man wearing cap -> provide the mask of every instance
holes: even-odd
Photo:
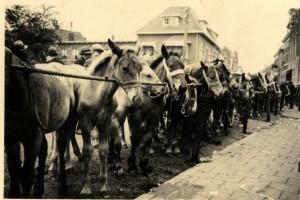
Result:
[[[104,50],[104,48],[99,44],[93,44],[91,48],[92,54],[90,58],[86,60],[86,62],[84,64],[85,67],[91,66],[90,65],[95,58],[101,54]]]
[[[26,51],[26,50],[28,46],[26,45],[24,45],[23,41],[19,40],[16,40],[13,44],[11,48],[12,52],[18,57],[22,60],[29,63],[28,59],[28,55]]]
[[[88,47],[82,47],[80,50],[79,56],[77,58],[75,62],[75,64],[81,65],[84,66],[84,64],[86,61],[86,60],[90,58],[92,53],[90,48]]]
[[[58,62],[59,63],[64,64],[60,58],[59,57],[58,51],[56,47],[54,46],[50,46],[47,52],[46,61],[46,63],[54,62]]]

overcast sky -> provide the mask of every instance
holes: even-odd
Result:
[[[116,40],[136,39],[135,32],[153,18],[170,6],[190,6],[194,9],[200,19],[206,19],[209,26],[219,34],[219,43],[239,53],[239,61],[245,71],[252,72],[260,70],[273,62],[273,56],[281,44],[283,38],[287,31],[286,27],[289,18],[288,13],[289,8],[300,8],[300,0],[148,0],[49,0],[5,0],[7,4],[17,3],[24,4],[28,4],[32,7],[35,7],[42,3],[50,5],[55,5],[56,9],[59,13],[57,17],[62,28],[70,29],[70,22],[72,21],[74,31],[79,31],[89,40],[104,40],[114,34]]]

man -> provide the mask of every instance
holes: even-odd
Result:
[[[46,63],[54,62],[58,62],[59,63],[64,64],[60,58],[59,57],[58,51],[56,47],[54,46],[50,46],[47,52],[46,61]]]
[[[290,106],[288,107],[291,109],[293,109],[294,105],[294,97],[296,92],[296,88],[291,80],[289,83],[290,94],[289,101]]]
[[[84,66],[86,67],[90,66],[90,65],[95,58],[101,54],[104,50],[104,48],[99,44],[93,44],[91,48],[92,54],[90,58],[85,61]]]
[[[82,47],[80,50],[79,55],[76,60],[75,63],[76,64],[84,66],[84,64],[86,61],[87,60],[90,58],[92,53],[90,48],[88,47]]]
[[[24,61],[28,63],[29,63],[27,51],[26,50],[28,46],[23,43],[23,42],[24,41],[18,40],[14,42],[11,48],[12,52],[19,58],[23,61]]]

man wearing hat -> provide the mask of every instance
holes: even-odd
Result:
[[[11,48],[12,52],[18,57],[22,60],[29,63],[28,59],[28,55],[26,51],[26,50],[28,46],[23,43],[24,42],[20,40],[16,40],[13,44]]]
[[[91,48],[92,54],[90,58],[86,60],[86,62],[84,64],[85,67],[87,67],[91,64],[94,59],[95,58],[101,54],[104,50],[104,48],[99,44],[93,44]]]
[[[56,47],[54,46],[50,46],[47,52],[46,61],[46,63],[54,62],[58,62],[59,63],[64,64],[60,58],[59,57],[58,51]]]
[[[86,61],[86,60],[90,58],[92,53],[90,48],[88,47],[82,47],[80,50],[79,55],[76,60],[75,63],[76,64],[84,66],[84,64]]]

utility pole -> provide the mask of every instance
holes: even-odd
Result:
[[[184,13],[185,11],[184,20],[184,41],[183,52],[184,64],[187,64],[188,56],[187,52],[188,53],[187,39],[188,31],[188,27],[190,12],[189,8],[185,8]]]

